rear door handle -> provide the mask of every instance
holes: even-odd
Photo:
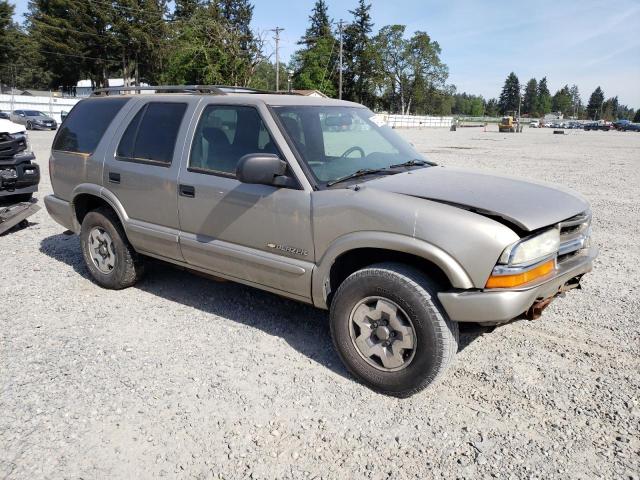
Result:
[[[179,185],[179,194],[182,196],[191,198],[195,197],[195,188],[194,186],[186,185],[181,185],[183,184]]]
[[[120,184],[121,178],[120,173],[113,172],[109,172],[108,177],[110,183]]]

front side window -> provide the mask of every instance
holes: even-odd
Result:
[[[265,153],[278,154],[278,151],[258,112],[253,106],[211,105],[204,109],[196,129],[190,155],[189,166],[191,170],[224,174],[230,176],[234,176],[238,162],[244,155],[255,153]]]
[[[87,154],[92,154],[112,121],[130,98],[100,98],[83,100],[74,106],[56,135],[53,145],[53,150]]]
[[[117,150],[116,155],[119,160],[152,163],[167,166],[171,164],[173,158],[177,136],[187,105],[183,103],[163,102],[150,102],[143,106],[130,122],[122,137]]]
[[[319,182],[327,183],[364,169],[388,169],[392,166],[412,161],[427,162],[424,158],[410,145],[388,127],[380,125],[374,121],[372,112],[363,108],[323,106],[281,106],[275,108],[276,113],[298,153],[310,168]]]

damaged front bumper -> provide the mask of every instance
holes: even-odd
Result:
[[[437,295],[450,319],[459,322],[474,322],[488,324],[497,324],[509,321],[525,313],[531,318],[537,318],[542,309],[546,307],[555,296],[571,289],[579,287],[580,277],[591,270],[593,261],[598,252],[596,247],[590,247],[582,250],[578,253],[560,264],[552,277],[543,279],[530,285],[515,289],[494,289],[455,291],[442,292]]]

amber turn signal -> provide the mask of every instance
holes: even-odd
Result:
[[[555,259],[552,259],[531,269],[517,274],[505,275],[491,275],[486,284],[486,288],[509,288],[522,285],[544,276],[553,271],[555,267]]]

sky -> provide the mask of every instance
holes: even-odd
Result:
[[[458,91],[482,95],[486,98],[498,97],[506,76],[513,70],[523,84],[534,76],[538,80],[546,74],[551,94],[566,84],[577,84],[585,105],[591,92],[598,86],[602,87],[607,97],[618,95],[620,103],[640,109],[640,38],[637,34],[640,23],[640,0],[570,0],[560,1],[544,0],[507,2],[494,0],[463,0],[445,1],[423,0],[370,0],[375,32],[384,25],[405,24],[409,34],[417,30],[426,31],[442,48],[441,58],[448,65],[450,74],[448,82],[456,85]],[[256,31],[268,34],[267,53],[273,53],[275,45],[268,30],[277,26],[286,29],[281,33],[280,56],[286,62],[297,48],[296,43],[305,31],[314,0],[253,0],[254,8],[253,26]],[[349,21],[357,0],[327,0],[330,15],[336,22],[341,19]],[[27,0],[13,0],[16,4],[16,20],[20,20],[27,7]]]

